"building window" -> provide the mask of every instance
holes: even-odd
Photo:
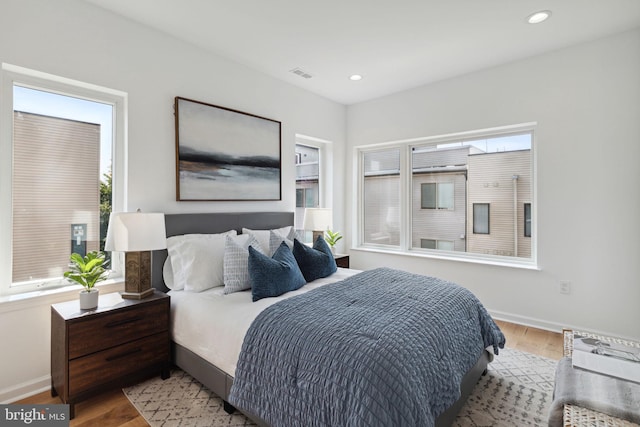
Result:
[[[531,237],[531,203],[525,203],[524,206],[524,236],[527,237]]]
[[[490,205],[486,203],[473,203],[473,234],[490,234]]]
[[[124,133],[114,134],[118,121],[125,117],[118,109],[123,109],[124,98],[111,91],[104,92],[85,84],[76,85],[68,81],[34,72],[22,73],[22,69],[3,67],[3,94],[9,105],[3,107],[2,113],[5,123],[11,123],[11,132],[2,135],[2,152],[12,153],[3,165],[0,178],[11,183],[10,192],[1,192],[2,214],[0,253],[12,256],[2,256],[2,293],[13,293],[66,285],[62,275],[68,269],[69,257],[72,252],[83,254],[93,250],[103,250],[109,215],[115,203],[122,207],[121,189],[124,183],[120,176],[114,179],[111,171],[118,168],[113,161],[114,141],[123,139]],[[116,261],[112,267],[117,271],[120,267]],[[3,230],[10,230],[6,237]]]
[[[309,188],[296,188],[296,207],[301,208],[318,207],[318,191],[317,186]]]
[[[423,249],[428,249],[454,251],[454,242],[445,240],[427,239],[420,239],[420,247]]]
[[[441,209],[454,210],[454,183],[444,182],[442,183],[421,183],[421,209]]]
[[[534,263],[533,242],[522,237],[523,227],[531,227],[534,220],[529,212],[528,226],[519,207],[533,199],[534,167],[532,152],[533,144],[533,123],[483,131],[467,132],[458,136],[433,137],[359,148],[359,185],[358,210],[360,218],[359,243],[360,247],[387,245],[395,252],[425,249],[442,250],[465,253],[464,258],[490,259],[496,257],[511,257],[513,263]],[[424,240],[448,242],[441,245]]]

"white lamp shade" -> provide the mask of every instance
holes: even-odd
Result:
[[[145,213],[141,212],[129,213],[115,213],[111,212],[105,245],[105,251],[115,251],[128,252],[157,250],[166,248],[166,238],[165,219],[163,213]]]
[[[332,228],[332,209],[324,208],[308,208],[305,210],[304,221],[304,229],[313,231],[320,230],[324,231]]]

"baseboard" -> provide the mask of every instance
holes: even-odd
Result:
[[[631,341],[638,341],[637,338],[622,336],[618,333],[590,328],[578,325],[570,324],[562,324],[525,316],[493,310],[488,310],[491,316],[496,319],[525,326],[532,327],[549,331],[561,333],[563,329],[569,329],[594,333],[599,335],[615,337]]]
[[[44,391],[50,390],[51,386],[51,377],[48,375],[26,382],[17,385],[0,391],[0,404],[9,404]]]
[[[563,328],[567,328],[567,325],[561,325],[554,322],[551,322],[535,318],[493,310],[488,310],[491,316],[496,319],[525,326],[534,327],[536,328],[554,332],[562,332]]]

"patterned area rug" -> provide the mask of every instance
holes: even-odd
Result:
[[[503,349],[490,365],[488,374],[480,379],[458,417],[454,423],[455,427],[485,427],[546,426],[549,407],[551,403],[555,370],[557,361],[510,349]],[[173,370],[170,378],[164,381],[155,378],[123,390],[125,394],[152,427],[168,427],[199,426],[215,427],[222,426],[248,426],[254,424],[239,412],[229,416],[224,410],[222,400],[182,370]]]

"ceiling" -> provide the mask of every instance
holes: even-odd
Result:
[[[437,81],[640,27],[640,0],[339,0],[84,0],[232,60],[340,103],[349,105]],[[544,9],[552,11],[552,17],[541,24],[533,25],[526,23],[526,16]],[[313,76],[308,80],[289,71],[297,67]],[[362,81],[350,81],[351,74],[362,74]]]

